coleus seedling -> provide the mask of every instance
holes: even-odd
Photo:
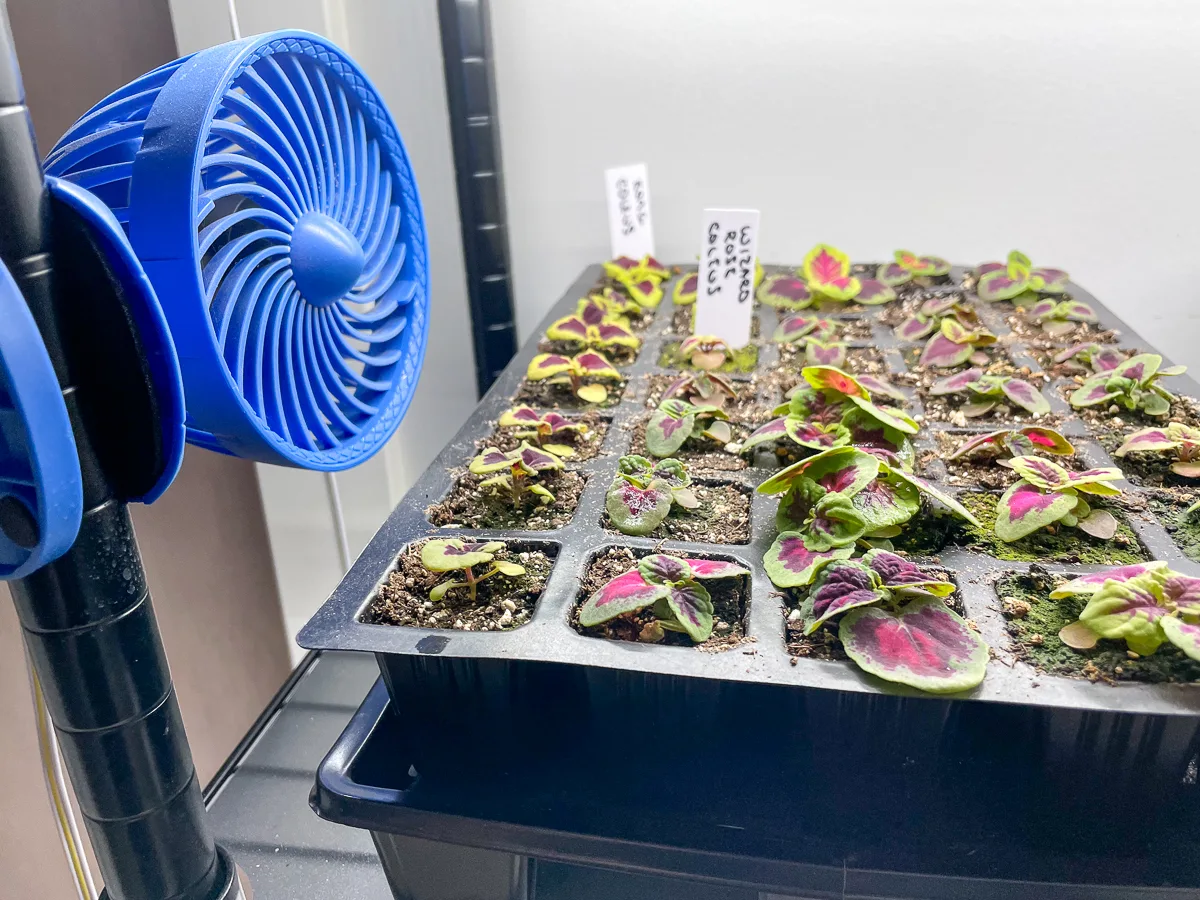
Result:
[[[649,254],[639,259],[635,259],[625,256],[618,257],[605,263],[604,268],[607,275],[615,280],[625,283],[651,277],[660,281],[667,279],[671,274],[669,268]]]
[[[677,459],[665,459],[654,462],[637,455],[628,455],[619,459],[617,472],[606,494],[606,511],[618,530],[625,534],[639,536],[650,534],[669,514],[672,504],[688,509],[696,509],[700,504],[690,488],[691,480],[683,464]]]
[[[548,472],[564,468],[560,457],[523,441],[516,449],[506,452],[490,446],[469,462],[469,471],[474,474],[494,476],[480,482],[480,487],[506,490],[514,505],[520,506],[527,495],[536,495],[543,504],[553,502],[555,497],[548,489],[533,480]]]
[[[1165,426],[1140,429],[1129,434],[1114,455],[1119,458],[1131,453],[1155,453],[1168,455],[1174,458],[1170,466],[1172,472],[1184,478],[1200,478],[1200,429],[1172,421]]]
[[[836,367],[844,366],[847,358],[848,346],[845,342],[836,341],[825,343],[815,339],[809,339],[804,346],[806,364]]]
[[[714,560],[687,559],[653,553],[639,561],[638,567],[611,580],[590,596],[580,609],[578,622],[585,627],[592,627],[624,615],[629,615],[650,607],[656,620],[663,629],[685,633],[697,644],[711,637],[713,625],[713,607],[710,594],[703,584],[708,580],[746,576],[749,570],[734,563]]]
[[[822,560],[850,548],[860,539],[892,537],[920,510],[922,494],[978,527],[976,518],[956,500],[920,478],[905,471],[893,456],[888,460],[855,447],[839,447],[819,453],[777,472],[758,486],[759,493],[782,496],[775,520],[781,533],[763,560],[769,575],[779,587],[806,585]]]
[[[1050,412],[1049,402],[1037,388],[1028,382],[1011,376],[985,374],[982,369],[973,367],[949,376],[934,383],[929,390],[931,396],[944,396],[967,392],[974,399],[959,409],[967,417],[978,417],[988,414],[1003,400],[1007,400],[1034,415],[1041,415]]]
[[[834,367],[808,366],[801,370],[802,384],[792,392],[789,401],[775,410],[776,415],[783,414],[755,431],[741,444],[741,452],[786,437],[808,450],[821,450],[854,443],[911,458],[911,443],[907,437],[918,432],[918,424],[901,410],[875,404],[871,398],[872,391],[893,399],[905,396],[882,380],[867,376],[856,378]]]
[[[696,303],[698,287],[698,273],[692,272],[683,276],[676,281],[673,291],[673,302],[677,305],[691,305]]]
[[[916,312],[895,328],[894,332],[899,339],[913,341],[924,339],[938,330],[943,320],[951,317],[968,329],[977,327],[979,323],[978,316],[974,308],[953,295],[930,298],[923,302]]]
[[[986,454],[995,458],[1002,465],[1006,465],[1012,457],[1030,455],[1038,452],[1052,455],[1065,456],[1074,454],[1074,447],[1064,436],[1055,430],[1038,426],[1025,426],[1017,429],[1003,429],[970,437],[946,459],[951,460]]]
[[[576,314],[558,319],[547,328],[546,337],[551,340],[574,342],[589,347],[603,349],[620,348],[637,349],[641,342],[624,321],[606,314],[601,304],[584,301]]]
[[[1163,643],[1168,641],[1194,660],[1200,660],[1200,579],[1170,570],[1164,560],[1128,565],[1079,577],[1056,588],[1049,596],[1052,601],[1075,595],[1089,596],[1088,601],[1077,622],[1068,624],[1058,634],[1065,644],[1079,650],[1092,649],[1100,638],[1124,640],[1129,649],[1143,657],[1155,653]]]
[[[772,336],[772,340],[779,343],[797,344],[812,340],[826,342],[833,339],[840,327],[835,320],[814,315],[795,314],[783,318],[776,328]]]
[[[1118,525],[1114,516],[1106,510],[1092,508],[1083,495],[1112,496],[1120,494],[1120,489],[1109,483],[1123,478],[1122,471],[1113,467],[1094,468],[1078,472],[1070,471],[1049,460],[1035,456],[1016,456],[1008,464],[1021,477],[999,498],[994,529],[997,537],[1006,542],[1016,541],[1043,528],[1059,523],[1065,526],[1078,528],[1091,536],[1107,540],[1115,535]]]
[[[896,250],[893,262],[881,264],[877,271],[877,279],[886,285],[894,287],[908,283],[914,279],[938,277],[948,274],[951,268],[950,263],[944,259],[932,256],[918,256],[907,250]]]
[[[997,337],[980,325],[969,327],[965,326],[955,318],[946,318],[941,321],[939,332],[931,337],[924,348],[919,361],[922,366],[941,368],[953,367],[969,361],[986,362],[987,356],[980,348],[996,343]]]
[[[665,400],[674,398],[683,400],[693,405],[723,407],[737,398],[737,390],[733,381],[720,373],[712,372],[700,372],[698,373],[684,373],[679,376],[664,390],[661,399]]]
[[[682,341],[677,351],[680,358],[695,368],[707,371],[712,371],[717,369],[733,356],[731,349],[721,338],[709,335],[692,335]]]
[[[1076,408],[1085,408],[1108,403],[1115,404],[1130,410],[1139,410],[1149,416],[1164,416],[1168,414],[1174,395],[1156,383],[1161,377],[1184,374],[1187,366],[1179,365],[1162,368],[1162,357],[1156,354],[1138,354],[1119,364],[1115,369],[1095,375],[1084,382],[1070,397],[1070,404]]]
[[[765,305],[781,310],[796,311],[808,308],[814,301],[814,295],[804,280],[791,275],[773,275],[764,279],[757,292],[757,299]]]
[[[722,445],[729,443],[732,437],[727,414],[717,405],[697,405],[678,398],[670,398],[662,401],[657,409],[652,413],[645,430],[645,442],[648,453],[656,457],[663,458],[672,456],[690,438],[708,438]]]
[[[1096,373],[1111,372],[1125,361],[1125,355],[1117,348],[1092,342],[1074,344],[1058,353],[1053,357],[1054,363],[1059,364],[1074,360],[1089,367]]]
[[[588,350],[573,356],[549,353],[539,354],[532,359],[527,370],[527,378],[532,381],[546,380],[550,383],[569,384],[572,392],[581,399],[591,403],[602,403],[607,399],[608,391],[604,385],[584,380],[589,379],[620,380],[621,374],[601,352]]]
[[[555,412],[540,413],[528,406],[521,405],[511,408],[500,416],[498,423],[501,427],[519,427],[523,429],[514,433],[516,437],[522,439],[533,439],[542,449],[561,457],[571,456],[575,452],[573,447],[554,441],[555,438],[566,438],[572,435],[585,436],[589,430],[585,423],[572,420]]]
[[[506,561],[494,561],[494,555],[506,546],[500,541],[478,542],[469,542],[458,539],[430,539],[421,547],[421,563],[427,571],[442,573],[456,571],[463,571],[463,581],[445,581],[438,584],[430,591],[429,599],[434,602],[440,602],[448,591],[460,587],[468,588],[469,602],[476,603],[478,583],[498,574],[513,577],[524,574],[526,570],[521,565]],[[487,570],[477,575],[473,569],[486,563],[492,564]]]
[[[979,298],[987,302],[1011,300],[1016,303],[1033,302],[1038,294],[1060,294],[1065,292],[1069,277],[1065,270],[1045,267],[1033,267],[1029,257],[1019,251],[1010,251],[1007,263],[991,262],[981,264],[976,270],[977,277],[976,293]]]
[[[1028,307],[1028,316],[1034,321],[1040,324],[1042,329],[1046,334],[1057,337],[1072,332],[1079,323],[1095,323],[1100,320],[1094,309],[1089,304],[1070,299],[1057,301],[1051,298],[1045,298]]]
[[[868,305],[879,305],[895,299],[895,292],[890,286],[876,279],[860,279],[852,275],[849,257],[841,251],[829,245],[818,244],[806,255],[801,272],[807,287],[816,301],[838,303],[852,301]]]
[[[610,287],[605,287],[580,300],[577,306],[577,314],[583,316],[589,306],[597,306],[602,318],[612,319],[617,318],[640,318],[647,312],[642,306],[625,294]]]

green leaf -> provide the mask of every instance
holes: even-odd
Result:
[[[1105,582],[1091,598],[1079,617],[1080,621],[1099,636],[1112,639],[1124,639],[1130,649],[1141,655],[1152,655],[1166,638],[1161,625],[1162,618],[1168,614],[1161,582],[1150,573],[1121,582],[1110,580]]]
[[[518,564],[506,561],[498,561],[494,563],[494,569],[501,574],[510,577],[515,577],[525,574],[526,570],[524,567]]]
[[[431,539],[421,546],[421,563],[428,571],[443,572],[464,569],[492,561],[495,553],[504,547],[503,542],[467,542],[460,539]]]
[[[470,586],[466,582],[450,581],[446,581],[438,584],[430,591],[429,598],[431,601],[436,603],[441,601],[449,590],[460,587],[466,587]]]
[[[823,564],[833,559],[848,559],[853,553],[853,546],[845,546],[823,551],[810,550],[804,543],[805,533],[800,531],[786,531],[778,536],[763,558],[764,567],[771,581],[779,588],[801,587],[810,583]]]
[[[675,619],[694,642],[701,643],[711,636],[713,624],[713,607],[710,594],[702,584],[695,582],[670,585],[665,598]]]

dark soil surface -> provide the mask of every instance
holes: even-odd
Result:
[[[923,450],[918,452],[918,457],[924,457],[923,463],[927,472],[932,467],[934,458],[940,460],[946,471],[943,480],[952,486],[1003,491],[1017,479],[1013,470],[998,464],[999,454],[980,453],[964,459],[948,460],[949,456],[974,434],[944,431],[935,431],[931,434],[937,450]],[[1055,463],[1068,469],[1078,471],[1086,467],[1086,463],[1075,456],[1054,456],[1049,458]]]
[[[592,559],[581,581],[578,601],[571,611],[571,624],[581,634],[615,640],[637,642],[643,627],[655,619],[649,608],[617,618],[597,626],[585,628],[578,624],[578,608],[593,593],[612,579],[636,567],[638,559],[648,553],[627,548],[612,547],[605,550]],[[692,647],[704,651],[724,651],[746,643],[744,622],[748,592],[745,578],[707,579],[704,583],[714,605],[714,627],[712,636],[702,644],[696,646],[687,635],[666,630],[662,645]]]
[[[696,306],[694,303],[687,305],[674,307],[668,332],[675,335],[688,336],[693,333],[692,323]],[[751,326],[751,339],[758,339],[761,335],[761,326],[759,314],[755,313],[752,317]]]
[[[931,299],[940,299],[954,295],[959,302],[967,300],[964,292],[946,287],[935,289],[911,282],[897,288],[898,300],[878,307],[880,311],[878,321],[886,327],[893,329],[915,314],[925,302]]]
[[[580,422],[588,426],[588,431],[582,435],[573,431],[563,432],[546,439],[546,443],[563,444],[574,448],[575,454],[563,460],[567,465],[585,461],[596,457],[599,453],[609,426],[612,419],[592,409],[579,415],[567,417]],[[531,430],[525,426],[498,427],[488,439],[477,442],[477,453],[488,447],[494,447],[504,451],[512,450],[519,446],[522,439],[515,436],[520,432]],[[539,443],[533,438],[525,438],[536,447]]]
[[[626,381],[600,381],[608,389],[608,398],[601,404],[592,404],[575,395],[568,384],[543,381],[532,381],[525,379],[513,401],[513,405],[528,405],[538,409],[571,410],[609,408],[619,404],[626,387]]]
[[[1091,323],[1075,323],[1073,330],[1057,336],[1047,335],[1039,324],[1032,321],[1025,310],[1017,310],[1006,318],[1006,323],[1015,335],[1033,349],[1052,356],[1059,351],[1075,344],[1088,342],[1103,343],[1111,343],[1117,340],[1116,332],[1103,329]]]
[[[1129,432],[1151,426],[1162,426],[1174,421],[1191,426],[1200,426],[1200,401],[1184,395],[1177,395],[1168,415],[1157,417],[1148,416],[1139,410],[1129,410],[1120,405],[1096,406],[1075,410],[1075,414],[1086,423],[1089,429],[1103,444],[1106,438],[1111,441],[1117,433],[1123,439]],[[1069,397],[1085,378],[1077,375],[1075,380],[1059,386],[1060,395],[1069,402]],[[1159,382],[1172,391],[1171,378]]]
[[[1190,559],[1200,562],[1200,517],[1195,516],[1189,520],[1184,517],[1185,511],[1200,498],[1200,489],[1164,488],[1155,488],[1146,491],[1149,510],[1162,524],[1180,550]]]
[[[467,473],[459,477],[447,498],[429,508],[426,514],[432,524],[443,527],[454,526],[477,529],[547,530],[562,527],[570,522],[585,486],[585,478],[576,472],[559,470],[542,477],[538,482],[555,494],[555,501],[542,504],[542,498],[529,492],[523,494],[519,505],[515,506],[507,491],[498,492],[478,487],[483,477]]]
[[[983,528],[966,527],[966,541],[970,549],[1004,560],[1028,562],[1050,561],[1097,566],[1116,566],[1148,560],[1149,555],[1128,524],[1125,515],[1112,498],[1106,503],[1088,498],[1093,508],[1110,510],[1119,522],[1118,531],[1112,540],[1106,541],[1095,538],[1078,529],[1059,525],[1048,526],[1056,530],[1043,529],[1011,543],[1000,540],[994,533],[997,494],[965,492],[957,498],[982,522]]]
[[[692,489],[701,506],[691,511],[674,504],[667,518],[648,536],[656,539],[705,543],[732,544],[747,544],[750,538],[749,523],[750,498],[746,490],[728,483],[720,484],[693,483]],[[615,534],[620,534],[605,512],[603,519],[604,526]]]
[[[479,583],[475,601],[471,602],[467,588],[451,588],[439,603],[429,600],[429,592],[442,581],[462,581],[462,572],[439,573],[426,570],[420,559],[423,542],[407,546],[399,556],[395,567],[361,618],[365,623],[470,631],[502,631],[517,628],[530,620],[554,561],[541,551],[506,547],[495,554],[495,560],[518,563],[526,569],[526,574],[514,577],[496,574]],[[489,570],[486,564],[477,568],[476,577]]]
[[[888,368],[882,353],[877,348],[869,346],[855,347],[847,348],[847,361],[841,368],[845,371],[856,374],[868,373],[888,377]],[[789,344],[780,344],[779,351],[781,374],[790,376],[792,385],[799,381],[799,370],[810,363],[806,362],[804,346]]]
[[[716,442],[706,438],[689,438],[673,456],[683,462],[689,473],[694,476],[698,472],[723,472],[738,471],[748,467],[747,459],[739,455],[727,452]],[[643,456],[653,459],[646,449],[645,442],[645,429],[649,416],[645,416],[633,429],[629,453]],[[734,424],[732,428],[734,441],[743,440],[749,433],[749,428]]]
[[[1103,639],[1092,650],[1075,650],[1064,644],[1057,635],[1061,628],[1077,620],[1088,599],[1079,595],[1051,601],[1048,595],[1061,580],[1032,565],[1029,573],[1003,576],[994,586],[1008,621],[1008,630],[1013,639],[1012,650],[1040,671],[1051,674],[1100,681],[1191,682],[1200,680],[1200,664],[1190,659],[1171,644],[1165,643],[1151,656],[1132,654],[1123,641]]]
[[[773,372],[767,375],[754,375],[748,380],[735,380],[734,384],[737,395],[735,399],[726,403],[725,410],[732,422],[740,422],[754,427],[763,424],[771,418],[772,411],[778,403],[770,398],[780,395],[771,393],[766,381]],[[663,393],[677,378],[672,375],[649,375],[647,394],[644,405],[648,410],[656,409],[661,402]]]
[[[923,405],[926,422],[941,421],[960,427],[974,425],[995,429],[1014,422],[1027,424],[1035,422],[1046,427],[1058,428],[1063,416],[1053,412],[1036,416],[1002,398],[995,407],[983,416],[967,417],[961,411],[965,404],[983,399],[969,392],[932,396],[929,391],[933,384],[970,366],[966,365],[950,369],[929,369],[910,364],[910,372],[892,377],[893,382],[900,386],[914,387]],[[1023,379],[1042,391],[1043,395],[1050,399],[1048,380],[1044,373],[1031,371],[1030,366],[1014,364],[1000,344],[990,348],[993,363],[984,368],[985,374],[1010,376]]]

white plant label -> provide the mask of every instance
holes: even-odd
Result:
[[[637,259],[654,254],[654,242],[646,164],[640,163],[605,170],[606,188],[609,216],[611,252],[614,259],[623,256]]]
[[[744,347],[750,340],[760,214],[758,210],[730,209],[706,209],[704,213],[704,228],[699,263],[699,275],[694,327],[694,334],[717,336],[733,348]]]

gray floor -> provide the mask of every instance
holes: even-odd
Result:
[[[391,895],[368,833],[319,820],[307,804],[318,765],[379,675],[373,656],[329,652],[320,656],[282,703],[281,708],[209,804],[218,840],[229,850],[251,879],[255,900],[391,900]]]

